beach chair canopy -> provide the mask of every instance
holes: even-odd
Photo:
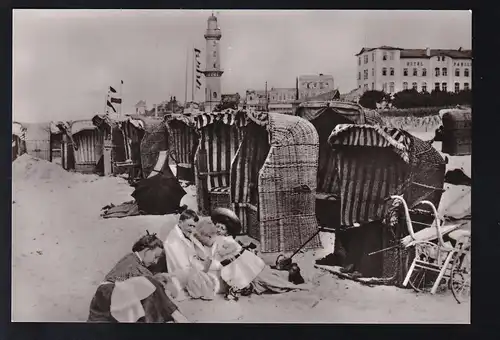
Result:
[[[359,225],[383,219],[389,206],[387,198],[391,195],[403,195],[410,207],[422,200],[426,199],[438,206],[443,190],[445,167],[445,162],[439,152],[432,147],[430,143],[423,141],[403,130],[393,128],[365,125],[346,124],[337,126],[332,132],[328,141],[335,153],[337,165],[337,174],[339,181],[339,192],[341,203],[341,224],[345,226]]]
[[[258,112],[250,110],[242,110],[233,113],[236,126],[242,131],[241,142],[231,167],[231,204],[250,230],[252,221],[247,221],[245,211],[258,211],[256,230],[249,234],[261,241],[261,251],[266,252],[291,251],[296,250],[317,231],[318,227],[315,214],[315,197],[318,160],[318,135],[313,125],[300,117],[276,113]],[[320,246],[319,238],[313,240],[308,244],[308,248],[316,248]]]
[[[364,110],[359,104],[349,102],[337,101],[313,101],[311,102],[305,102],[300,104],[297,109],[296,115],[307,120],[312,121],[325,114],[332,116],[334,115],[341,116],[347,119],[352,123],[361,124],[365,123]]]

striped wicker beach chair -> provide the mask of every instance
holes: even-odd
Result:
[[[316,215],[321,226],[327,230],[334,231],[339,225],[339,218],[340,203],[338,194],[339,192],[338,166],[335,154],[328,142],[328,138],[335,127],[339,124],[361,124],[365,123],[365,110],[359,105],[355,103],[336,101],[326,101],[324,102],[310,102],[302,103],[297,109],[296,115],[305,119],[311,122],[315,128],[319,136],[319,152],[317,181],[316,206]]]
[[[103,173],[103,169],[99,165],[104,163],[99,162],[103,154],[104,134],[93,124],[92,120],[76,120],[78,121],[66,122],[60,122],[56,125],[61,128],[71,143],[72,149],[70,152],[74,158],[74,167],[77,172],[88,173]],[[69,152],[63,147],[63,154]]]
[[[388,215],[396,211],[388,201],[391,195],[403,195],[410,209],[423,200],[428,200],[438,207],[443,191],[445,162],[437,150],[432,147],[430,143],[423,141],[400,129],[368,125],[342,124],[334,129],[328,141],[336,155],[340,202],[340,224],[348,230],[353,230],[354,239],[350,241],[349,249],[357,248],[363,253],[357,265],[365,268],[369,275],[388,278],[396,283],[401,283],[407,270],[409,254],[403,249],[397,248],[382,252],[376,252],[377,250],[389,248],[398,240],[406,235],[406,228],[402,227],[400,222],[382,222],[389,220]],[[421,209],[412,211],[413,223],[425,225],[434,219],[430,210]],[[367,255],[372,251],[379,254],[371,257]]]
[[[315,198],[318,151],[318,137],[313,125],[303,119],[289,115],[249,111],[235,112],[236,124],[242,133],[240,146],[231,165],[231,206],[240,218],[244,227],[243,231],[260,242],[262,252],[286,252],[295,250],[307,240],[316,235],[308,244],[308,248],[316,248],[321,245],[317,233],[318,227],[315,215]]]
[[[209,112],[201,114],[195,117],[196,127],[200,136],[200,141],[195,156],[195,180],[197,191],[197,199],[199,210],[202,214],[208,215],[212,210],[218,207],[230,208],[230,174],[231,164],[241,141],[240,132],[235,125],[234,113],[231,109],[225,112]]]
[[[176,114],[178,115],[172,115],[167,119],[166,124],[171,128],[173,144],[172,149],[177,168],[176,175],[178,179],[193,182],[195,181],[194,174],[194,159],[199,141],[199,137],[197,133],[195,122],[193,118],[182,114],[182,115]]]

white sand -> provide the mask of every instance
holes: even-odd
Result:
[[[158,234],[163,240],[176,221],[176,216],[139,216],[120,219],[103,219],[99,217],[101,207],[110,203],[118,204],[130,200],[133,189],[121,178],[84,175],[66,172],[57,165],[23,155],[13,163],[13,220],[12,277],[13,281],[12,320],[17,321],[30,321],[77,322],[86,321],[90,302],[98,284],[118,260],[129,251],[132,244],[147,229]],[[320,323],[341,322],[422,323],[470,323],[469,304],[458,305],[449,292],[431,296],[393,287],[367,287],[348,280],[342,280],[312,266],[315,259],[328,253],[324,250],[297,255],[297,259],[306,279],[314,283],[314,288],[307,292],[294,292],[280,295],[243,297],[237,302],[220,299],[209,302],[189,300],[177,304],[190,320],[201,322],[316,322]],[[194,188],[190,186],[183,201],[195,208]],[[276,254],[264,256],[267,262],[274,262]],[[325,240],[329,235],[322,235]]]

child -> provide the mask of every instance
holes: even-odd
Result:
[[[206,261],[204,271],[210,266],[212,260],[218,261],[222,264],[221,275],[222,279],[227,283],[230,288],[230,295],[235,298],[237,294],[254,293],[260,294],[265,292],[280,293],[298,289],[307,289],[305,285],[295,285],[289,282],[282,276],[282,272],[272,269],[265,264],[263,260],[252,252],[242,247],[233,237],[239,233],[239,223],[231,223],[230,219],[220,216],[212,216],[212,222],[216,225],[212,226],[207,224],[201,231],[199,239],[201,243],[212,248],[211,258]]]

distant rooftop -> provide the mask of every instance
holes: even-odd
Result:
[[[446,56],[450,57],[454,59],[472,59],[472,50],[468,50],[460,48],[458,49],[430,49],[428,57],[426,49],[406,49],[395,47],[387,46],[383,45],[383,46],[373,48],[363,47],[360,52],[355,55],[358,56],[364,53],[379,49],[382,50],[397,50],[401,51],[401,58],[428,58],[436,56]]]

